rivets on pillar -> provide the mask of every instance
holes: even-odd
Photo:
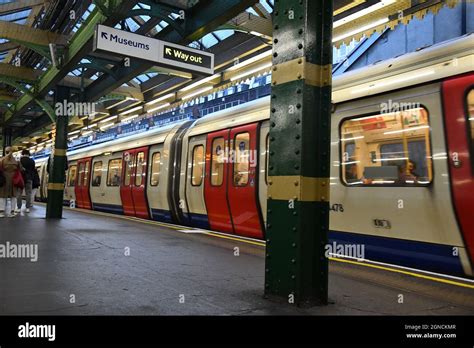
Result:
[[[300,135],[298,133],[295,137],[296,139],[300,139]]]
[[[292,274],[291,279],[295,279],[296,278],[294,274],[293,276]]]
[[[300,154],[300,150],[298,149],[296,150],[295,151],[296,156],[297,155]]]
[[[297,260],[293,259],[292,258],[291,263],[295,264],[297,262],[295,261]]]
[[[273,58],[274,56],[276,58],[278,55],[277,51],[276,53],[275,51],[273,54]]]
[[[295,106],[299,109],[301,108],[301,104],[299,103]]]
[[[272,210],[270,209],[268,209],[267,212],[269,214],[271,214]]]
[[[298,48],[301,49],[303,48],[303,46],[300,42],[300,44],[298,44]]]
[[[296,121],[296,124],[300,124],[301,120],[300,119],[296,119],[295,123]]]
[[[298,88],[297,90],[297,94],[301,94],[302,90],[301,92],[301,89]]]
[[[278,24],[277,26],[276,24],[274,27],[275,30],[278,30],[279,28]]]
[[[276,37],[274,40],[275,45],[276,44],[278,43],[278,39]]]
[[[295,216],[297,216],[298,215],[296,211],[294,211],[293,214]]]
[[[295,248],[296,247],[296,243],[292,243],[292,247]]]
[[[296,232],[297,230],[296,226],[295,228],[294,226],[292,229],[293,232]]]
[[[277,112],[276,111],[276,108],[272,108],[271,111],[273,113]]]
[[[299,183],[296,179],[294,182],[295,187],[296,186],[300,185],[299,184]]]
[[[299,165],[295,165],[294,167],[295,169],[299,169],[300,168]]]
[[[298,79],[301,79],[302,78],[302,74],[300,72],[297,76]]]

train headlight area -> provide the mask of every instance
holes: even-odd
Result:
[[[88,0],[84,1],[0,0],[0,123],[3,152],[0,162],[0,328],[0,345],[46,343],[132,342],[132,338],[157,342],[146,327],[162,327],[162,342],[186,342],[197,333],[196,315],[208,321],[216,331],[247,325],[281,333],[283,342],[313,342],[308,335],[290,335],[298,319],[326,333],[324,339],[349,343],[429,343],[471,344],[474,309],[474,39],[474,5],[471,1],[321,0],[196,0]],[[72,328],[85,325],[91,335],[103,327],[102,338],[78,336]],[[170,333],[177,316],[187,332],[180,339]],[[328,331],[338,318],[343,335],[331,336]],[[246,316],[240,324],[232,318]]]

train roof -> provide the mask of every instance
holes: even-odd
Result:
[[[448,77],[474,71],[474,34],[468,34],[458,38],[450,40],[409,53],[343,74],[334,78],[332,96],[333,104],[373,95],[414,85],[442,79]]]

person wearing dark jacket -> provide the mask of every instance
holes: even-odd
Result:
[[[30,158],[30,152],[26,149],[22,151],[22,156],[20,160],[21,165],[23,168],[23,176],[25,184],[26,208],[26,213],[29,213],[32,205],[32,191],[33,181],[35,177],[36,168],[34,160]],[[17,203],[17,208],[16,212],[20,212],[22,205],[22,190],[18,190]]]

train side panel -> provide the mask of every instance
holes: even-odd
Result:
[[[90,193],[93,209],[98,211],[117,214],[123,214],[123,209],[121,200],[119,187],[121,179],[122,165],[122,158],[121,153],[115,153],[112,155],[98,156],[93,159],[92,170],[92,175]]]

